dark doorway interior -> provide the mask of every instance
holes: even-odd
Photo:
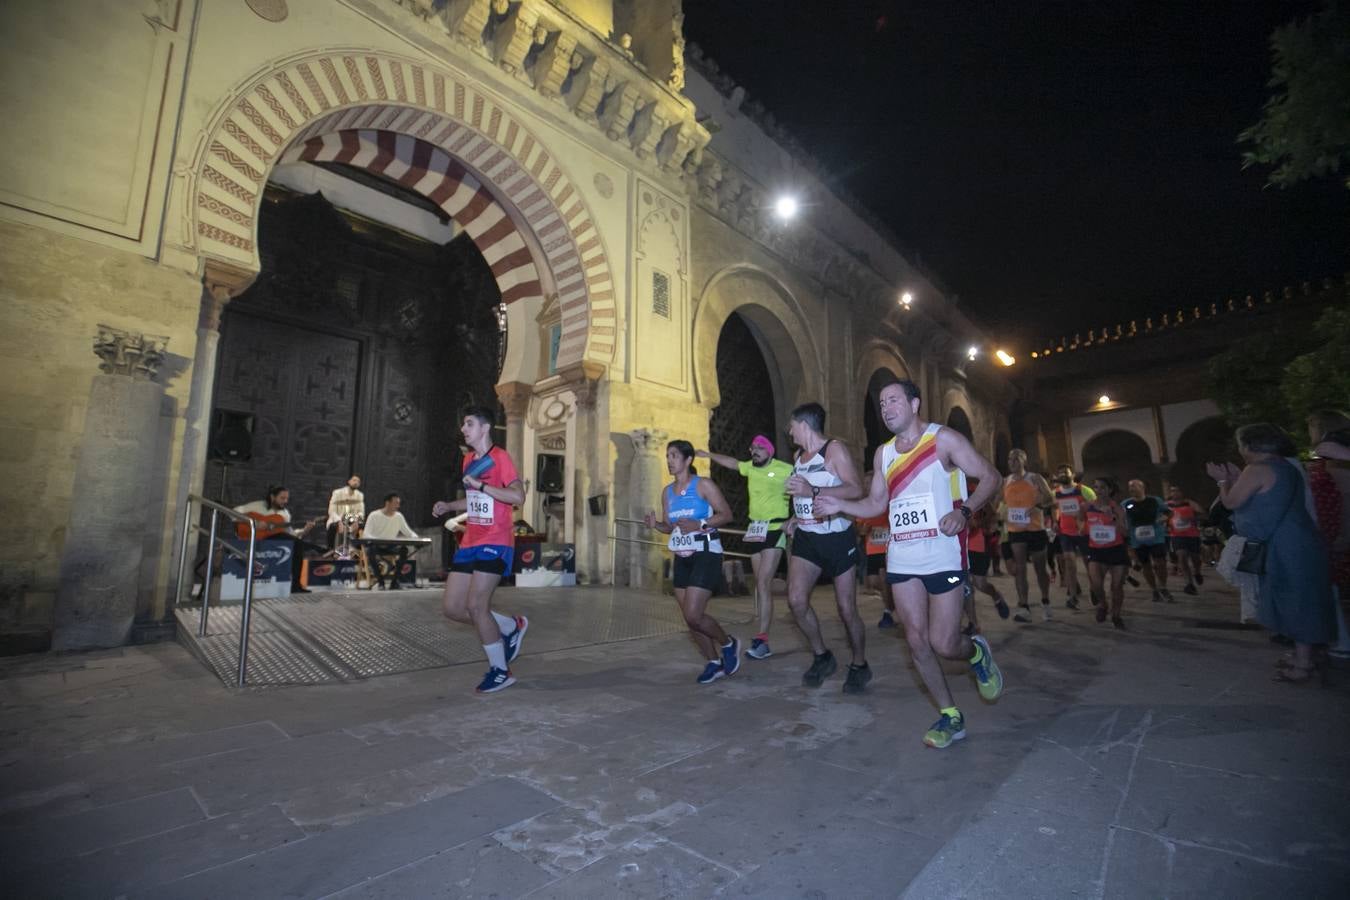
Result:
[[[354,472],[363,476],[368,512],[387,492],[400,492],[409,523],[429,522],[433,501],[453,496],[460,464],[458,422],[461,408],[474,403],[497,408],[495,389],[503,346],[499,314],[500,294],[486,262],[466,235],[441,246],[342,212],[319,195],[298,196],[273,187],[268,190],[259,230],[263,269],[256,283],[228,306],[223,321],[213,406],[252,414],[256,425],[252,460],[230,467],[227,502],[234,504],[262,498],[269,484],[284,484],[291,489],[291,507],[296,520],[325,514],[329,494]],[[207,496],[221,497],[222,466],[214,462],[208,469]]]
[[[743,459],[748,458],[749,443],[755,434],[763,433],[773,441],[780,457],[786,457],[786,437],[774,433],[776,399],[763,352],[749,324],[740,315],[733,313],[726,321],[719,337],[716,366],[721,402],[712,415],[710,423],[710,450]],[[748,514],[748,496],[745,479],[736,472],[720,467],[713,467],[713,478],[725,495],[735,517],[733,527],[744,528]],[[728,539],[727,549],[740,550],[740,541]]]
[[[876,449],[893,436],[882,422],[879,411],[879,392],[887,384],[896,381],[899,377],[890,368],[879,368],[870,376],[864,400],[863,421],[867,443],[864,449],[863,461],[865,470],[871,469]]]

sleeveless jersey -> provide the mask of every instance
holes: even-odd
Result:
[[[1087,505],[1087,498],[1077,484],[1066,491],[1055,489],[1054,498],[1058,513],[1058,530],[1061,535],[1070,536],[1076,536],[1080,535],[1078,517],[1085,509]]]
[[[1037,487],[1024,477],[1016,480],[1005,481],[1003,491],[1004,502],[1007,508],[1005,516],[1008,532],[1023,532],[1040,531],[1044,529],[1042,512],[1036,505],[1038,494]]]
[[[941,518],[961,505],[967,497],[965,475],[960,469],[946,470],[938,455],[936,440],[941,425],[930,423],[912,449],[901,453],[892,440],[883,445],[882,464],[888,486],[890,542],[887,552],[887,572],[899,574],[925,575],[966,569],[966,529],[953,536],[942,535],[938,528]]]
[[[1168,501],[1167,505],[1172,511],[1168,526],[1168,532],[1170,537],[1201,537],[1196,512],[1189,502],[1185,501],[1179,502]]]
[[[813,533],[830,533],[846,531],[852,523],[848,517],[841,515],[830,516],[823,519],[815,518],[813,512],[813,497],[794,497],[792,498],[792,511],[802,530]],[[801,476],[815,487],[832,487],[842,485],[842,480],[827,470],[824,454],[832,440],[826,441],[817,453],[804,461],[799,454],[794,467],[795,474]]]
[[[1104,511],[1092,506],[1086,509],[1087,529],[1090,548],[1102,549],[1121,545],[1124,541],[1116,525],[1115,518],[1109,509]]]
[[[709,502],[698,494],[697,486],[701,476],[694,475],[682,493],[676,493],[674,482],[666,486],[665,491],[668,512],[666,521],[674,523],[682,519],[704,520],[714,515],[714,511]],[[686,549],[695,552],[700,551],[723,552],[720,535],[715,527],[683,537],[693,537],[693,544]],[[672,534],[672,545],[679,540]]]

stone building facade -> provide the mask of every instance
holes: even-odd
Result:
[[[861,447],[878,439],[867,411],[869,386],[883,369],[913,378],[924,390],[930,418],[960,424],[987,454],[1008,441],[1008,384],[984,362],[967,363],[965,347],[983,342],[977,326],[859,210],[824,187],[799,149],[743,107],[744,93],[685,48],[679,0],[88,0],[57,4],[17,0],[0,10],[9,149],[0,179],[0,391],[6,464],[4,541],[0,543],[0,628],[10,649],[119,644],[133,624],[164,621],[176,587],[174,551],[187,496],[209,484],[208,440],[218,382],[221,317],[266,270],[258,230],[264,200],[288,172],[362,173],[430,208],[450,234],[467,236],[492,271],[506,340],[495,391],[506,414],[505,444],[527,476],[560,457],[561,536],[577,545],[579,575],[586,582],[648,583],[659,558],[623,541],[623,521],[656,504],[666,439],[679,436],[704,446],[717,410],[758,408],[780,430],[792,405],[818,398],[831,413],[831,431]],[[730,322],[754,339],[728,353],[760,353],[771,396],[741,396],[740,385],[718,383],[718,345]],[[771,198],[790,189],[806,207],[796,222],[775,222]],[[543,514],[532,498],[523,512],[532,521]],[[400,416],[427,415],[410,402]]]

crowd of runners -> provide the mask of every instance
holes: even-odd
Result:
[[[747,458],[695,448],[687,439],[670,440],[665,452],[670,481],[645,519],[673,554],[671,574],[676,599],[700,656],[699,685],[737,674],[744,659],[765,660],[772,656],[773,583],[786,559],[787,604],[812,653],[802,684],[817,689],[839,669],[812,603],[812,590],[823,580],[832,585],[836,608],[848,642],[843,693],[863,693],[873,676],[866,657],[866,629],[856,604],[860,569],[885,602],[880,628],[902,627],[915,666],[938,707],[939,719],[923,734],[924,743],[940,749],[965,736],[965,715],[955,704],[940,660],[967,662],[983,700],[997,700],[1004,682],[988,640],[981,635],[975,600],[985,594],[1000,617],[1033,624],[1030,590],[1034,573],[1042,621],[1052,620],[1051,582],[1059,582],[1067,610],[1081,610],[1085,588],[1096,620],[1123,628],[1124,582],[1145,579],[1157,603],[1175,603],[1168,581],[1180,575],[1185,593],[1196,594],[1203,584],[1206,546],[1223,542],[1222,524],[1173,486],[1164,500],[1139,479],[1122,486],[1107,476],[1083,485],[1071,466],[1062,466],[1049,478],[1028,470],[1025,451],[1012,450],[1005,477],[961,433],[923,419],[919,387],[899,378],[879,390],[879,416],[891,434],[860,474],[851,448],[827,434],[825,410],[817,403],[802,404],[789,414],[793,463],[782,461],[770,436],[756,435],[745,450]],[[448,574],[444,605],[446,617],[477,629],[490,667],[477,690],[489,694],[515,683],[510,669],[530,622],[492,611],[492,592],[511,566],[512,505],[522,501],[525,489],[508,454],[490,441],[494,414],[485,408],[467,412],[460,430],[471,451],[464,460],[466,498],[437,504],[436,515],[467,511],[466,531]],[[734,522],[729,503],[713,479],[698,471],[698,460],[738,472],[747,482],[749,520],[742,537],[754,574],[757,631],[746,647],[709,613],[709,600],[724,578],[722,532]],[[1014,579],[1015,603],[1011,605],[989,579],[1003,564]]]

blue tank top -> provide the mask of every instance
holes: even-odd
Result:
[[[714,516],[714,511],[709,502],[698,494],[699,475],[693,475],[683,493],[676,494],[673,482],[665,487],[665,493],[668,516],[667,521],[674,523],[683,519],[704,520]],[[724,551],[716,528],[710,528],[705,532],[699,532],[696,536],[698,550],[720,553]]]

